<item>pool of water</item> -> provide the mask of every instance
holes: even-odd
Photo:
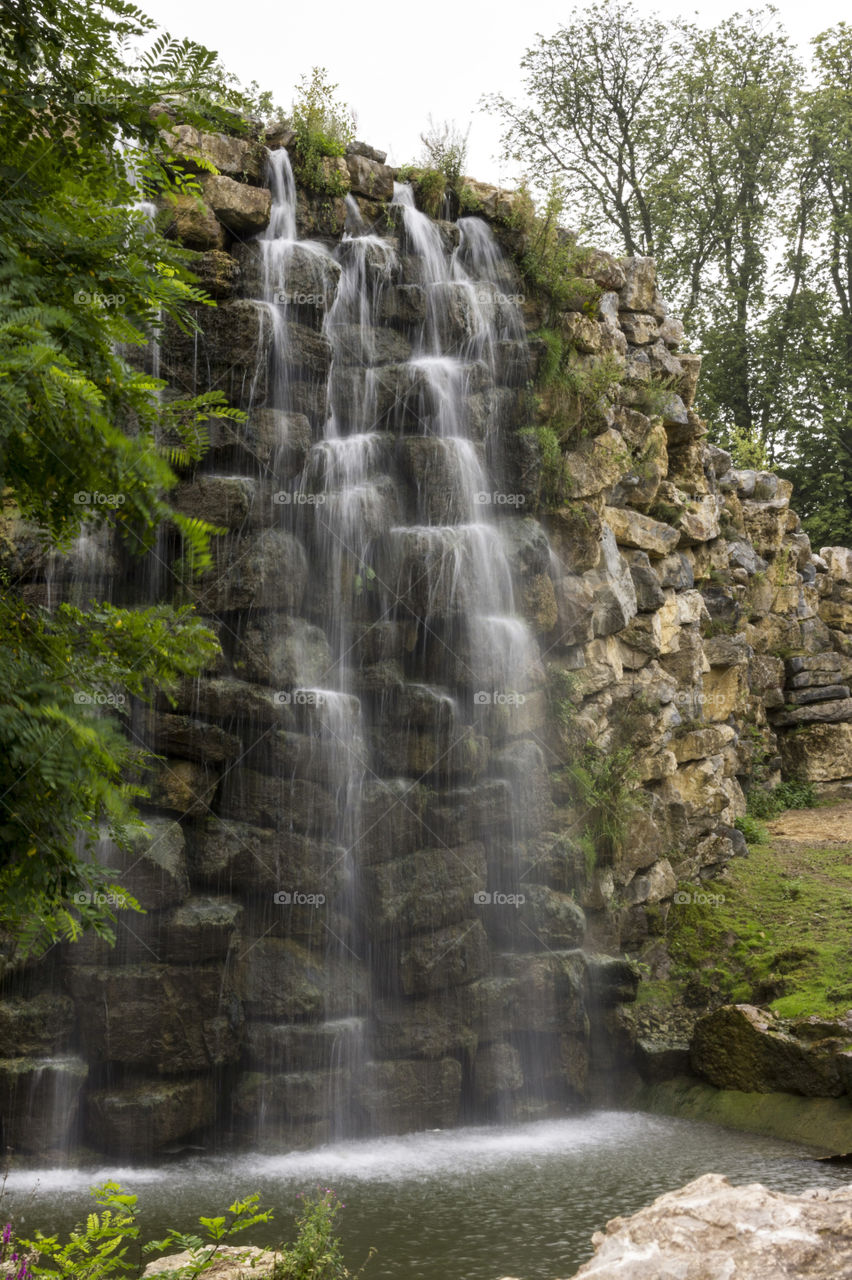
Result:
[[[759,1181],[777,1190],[794,1191],[817,1185],[836,1187],[850,1180],[850,1169],[812,1161],[808,1149],[703,1123],[630,1112],[598,1111],[583,1116],[510,1127],[468,1128],[336,1144],[306,1152],[198,1157],[159,1167],[95,1166],[83,1169],[15,1169],[7,1177],[3,1209],[22,1223],[21,1232],[66,1230],[92,1206],[87,1188],[110,1178],[137,1194],[143,1239],[156,1238],[169,1228],[192,1230],[199,1216],[221,1212],[235,1197],[257,1191],[276,1214],[275,1223],[239,1238],[258,1245],[288,1238],[299,1195],[320,1185],[334,1188],[346,1206],[339,1219],[348,1266],[355,1271],[372,1245],[378,1251],[364,1273],[364,1280],[494,1280],[505,1275],[540,1280],[567,1277],[593,1253],[589,1237],[611,1217],[631,1214],[657,1196],[707,1172],[725,1173],[735,1184]]]

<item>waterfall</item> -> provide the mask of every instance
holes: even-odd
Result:
[[[323,631],[330,657],[319,684],[298,683],[288,694],[295,735],[309,745],[281,781],[294,789],[305,776],[321,782],[331,805],[313,826],[319,842],[335,851],[323,916],[307,941],[333,974],[350,973],[307,1024],[272,1021],[269,1009],[249,1013],[249,1058],[256,1075],[242,1088],[236,1112],[254,1124],[255,1141],[307,1140],[418,1121],[401,1113],[399,1063],[391,1048],[401,1024],[427,1005],[460,965],[477,966],[485,934],[475,905],[495,876],[504,895],[517,895],[528,792],[506,717],[540,673],[537,645],[518,611],[501,506],[491,468],[506,344],[523,344],[524,329],[508,271],[486,222],[466,217],[453,229],[417,211],[409,185],[395,185],[398,238],[367,229],[355,198],[347,198],[345,235],[335,249],[296,236],[296,188],[285,150],[269,155],[272,217],[259,238],[259,296],[272,344],[266,411],[299,414],[307,376],[314,380],[314,439],[298,475],[278,477],[281,524],[307,547],[311,574],[307,615]],[[466,818],[467,844],[458,848],[440,834],[441,819],[420,812],[425,783],[448,796],[491,773],[510,839],[496,838],[494,813]],[[263,937],[302,938],[267,909],[253,925],[261,940],[248,954],[249,986],[268,963]],[[420,1092],[435,1093],[436,1065],[454,1090],[462,1088],[456,1058],[411,1065]],[[430,877],[446,887],[447,900],[399,902]],[[487,1013],[479,1022],[485,1039],[500,1041],[502,1030]],[[422,1124],[447,1112],[429,1101],[417,1109]],[[487,768],[491,740],[505,749]]]

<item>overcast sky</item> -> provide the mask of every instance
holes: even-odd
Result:
[[[175,36],[187,36],[218,51],[225,65],[247,83],[253,80],[272,91],[276,102],[288,108],[300,76],[314,65],[325,67],[340,96],[356,113],[359,138],[388,152],[389,163],[399,164],[418,159],[421,148],[419,137],[431,117],[470,125],[468,174],[485,181],[509,181],[512,175],[499,159],[499,124],[476,106],[482,94],[498,91],[520,96],[519,59],[540,33],[547,36],[568,19],[572,5],[551,0],[467,1],[416,6],[403,0],[326,0],[250,3],[228,0],[137,0],[146,12]],[[806,53],[811,36],[842,20],[849,12],[848,0],[775,0],[780,20]],[[647,11],[712,23],[750,5],[724,0],[712,5],[660,0],[647,4]]]

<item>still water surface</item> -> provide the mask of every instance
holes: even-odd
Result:
[[[599,1111],[584,1116],[511,1127],[471,1128],[336,1144],[306,1152],[192,1158],[161,1167],[95,1166],[84,1169],[14,1170],[7,1179],[4,1208],[25,1217],[22,1231],[66,1229],[90,1209],[89,1186],[112,1178],[138,1195],[142,1239],[156,1238],[169,1227],[191,1231],[200,1215],[217,1214],[236,1197],[259,1190],[265,1205],[275,1206],[276,1222],[243,1238],[252,1243],[274,1243],[287,1233],[298,1204],[297,1195],[321,1185],[334,1188],[346,1205],[339,1219],[348,1264],[355,1270],[372,1244],[378,1252],[364,1273],[364,1280],[496,1280],[503,1275],[542,1280],[568,1276],[591,1255],[590,1235],[613,1216],[630,1214],[660,1194],[707,1172],[723,1173],[736,1183],[759,1181],[777,1190],[794,1191],[817,1185],[836,1187],[850,1180],[850,1169],[813,1162],[807,1149],[698,1122],[616,1111]]]

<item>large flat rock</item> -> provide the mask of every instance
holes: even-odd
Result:
[[[852,1185],[832,1191],[812,1189],[795,1196],[772,1191],[761,1185],[733,1186],[723,1175],[706,1174],[678,1190],[658,1197],[654,1202],[628,1219],[615,1218],[591,1238],[597,1252],[575,1275],[574,1280],[754,1280],[827,1280],[852,1274]]]

